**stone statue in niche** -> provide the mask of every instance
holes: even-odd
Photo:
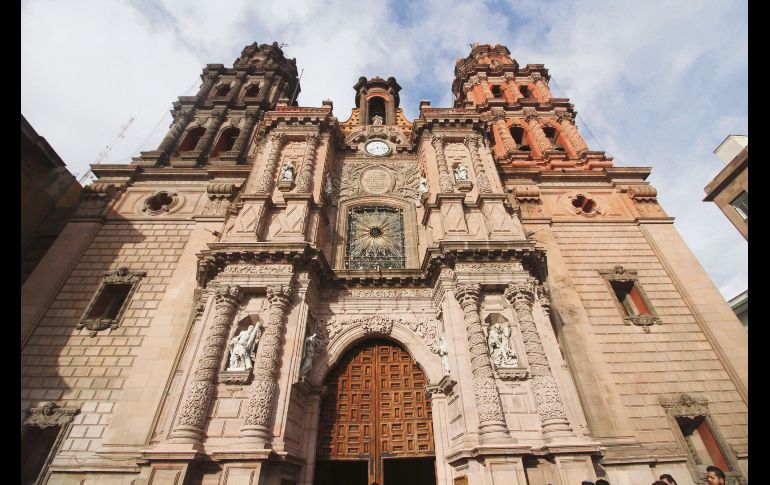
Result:
[[[372,124],[375,125],[383,125],[383,123],[384,121],[382,116],[378,115],[374,115],[372,119]]]
[[[251,325],[246,329],[242,331],[231,339],[229,346],[230,356],[227,371],[245,371],[252,368],[255,357],[255,351],[258,338],[261,334],[261,324]]]
[[[333,193],[334,187],[333,189],[333,184],[329,175],[326,176],[324,183],[324,191],[327,195],[331,196]]]
[[[469,179],[468,171],[466,167],[462,164],[460,164],[454,169],[455,180],[459,182],[462,181],[468,181]]]
[[[424,177],[421,177],[418,188],[420,195],[425,194],[429,192],[428,180]]]
[[[310,371],[312,367],[313,359],[316,351],[315,346],[315,341],[317,337],[317,333],[314,333],[305,339],[304,348],[303,358],[302,363],[300,369],[300,376],[301,380],[306,379],[307,375]]]
[[[450,375],[450,369],[448,353],[448,348],[446,340],[444,336],[441,336],[438,340],[434,341],[432,347],[432,351],[440,356],[442,364],[443,374],[446,375]]]
[[[290,163],[286,163],[281,171],[281,175],[280,180],[283,181],[294,182],[294,166]]]
[[[490,357],[495,367],[517,367],[518,363],[515,353],[509,348],[509,339],[511,331],[509,326],[505,326],[499,323],[495,323],[489,327],[487,339]]]

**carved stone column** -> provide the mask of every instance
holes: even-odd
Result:
[[[198,102],[207,97],[219,76],[217,72],[210,71],[203,75],[202,74],[203,82],[196,96]]]
[[[470,153],[475,173],[477,186],[480,192],[485,193],[491,193],[492,191],[491,185],[485,173],[482,161],[479,153],[480,137],[477,135],[469,135],[464,140],[465,145],[468,147]]]
[[[240,94],[241,89],[248,76],[246,72],[238,72],[236,75],[236,81],[233,87],[230,92],[229,101],[237,100]]]
[[[536,327],[532,312],[532,306],[534,298],[534,283],[530,280],[509,283],[504,293],[505,298],[510,302],[517,314],[533,381],[534,388],[538,411],[542,423],[544,437],[548,438],[558,436],[571,436],[572,432],[556,380],[553,375]]]
[[[552,145],[550,141],[546,136],[539,122],[537,114],[528,114],[526,117],[529,129],[536,146],[531,148],[540,152],[536,155],[543,156],[544,151],[551,149]]]
[[[468,285],[458,285],[455,295],[464,313],[473,380],[474,397],[479,421],[479,429],[481,442],[502,442],[511,441],[505,421],[500,397],[497,389],[487,345],[482,329],[479,311],[480,285],[475,283]]]
[[[431,140],[431,142],[435,150],[438,164],[439,176],[440,193],[453,193],[453,188],[452,179],[449,172],[444,152],[445,139],[444,135],[434,135]]]
[[[273,179],[281,150],[286,140],[286,135],[282,133],[275,133],[271,135],[270,140],[272,146],[261,178],[256,190],[257,193],[269,194],[273,187]]]
[[[297,181],[296,191],[299,193],[308,193],[312,191],[312,186],[314,171],[316,155],[320,139],[319,134],[311,134],[306,136],[307,145],[304,158]]]
[[[494,98],[494,94],[492,92],[487,79],[484,78],[479,81],[481,88],[487,99],[492,99]]]
[[[209,127],[196,145],[194,151],[204,153],[209,149],[218,130],[225,116],[224,111],[214,110],[211,114],[211,123]]]
[[[549,102],[553,96],[545,80],[542,76],[534,76],[533,79],[533,88],[535,96],[539,101],[544,102]]]
[[[513,97],[513,102],[515,103],[523,97],[520,92],[516,83],[515,82],[513,75],[509,75],[511,76],[506,76],[506,81],[509,87],[509,89]]]
[[[283,340],[285,328],[285,316],[290,303],[290,290],[282,286],[267,289],[267,296],[270,306],[270,316],[263,332],[257,352],[254,368],[254,376],[250,391],[245,420],[245,425],[241,430],[242,439],[258,448],[267,448],[270,437],[270,427],[273,408],[277,392],[277,379],[279,359],[282,352]]]
[[[577,154],[589,149],[575,125],[574,119],[572,115],[568,113],[564,113],[558,116],[558,120],[562,128],[562,130],[567,140],[572,146],[572,147]]]
[[[511,135],[505,120],[505,112],[495,111],[492,115],[494,126],[497,130],[506,153],[509,153],[517,149],[515,141]]]
[[[169,131],[160,144],[158,148],[158,151],[168,155],[178,142],[180,136],[191,120],[193,115],[193,109],[187,109],[185,110],[181,110],[177,112],[174,121],[170,127]]]
[[[180,414],[176,425],[172,431],[171,436],[174,441],[182,443],[200,443],[206,416],[215,385],[220,361],[235,312],[242,295],[240,287],[223,285],[216,288],[215,293],[215,314],[208,326],[208,335],[203,349],[202,354],[187,390]]]
[[[257,121],[259,115],[259,111],[247,110],[244,115],[245,119],[244,127],[240,132],[238,137],[233,145],[231,152],[236,153],[238,158],[240,158],[247,144],[248,139]]]
[[[270,102],[267,98],[274,83],[275,83],[276,77],[274,73],[269,73],[265,75],[264,82],[259,92],[256,100],[260,103],[267,101]]]

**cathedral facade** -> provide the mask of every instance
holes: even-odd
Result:
[[[77,211],[22,288],[22,442],[24,483],[75,484],[468,484],[571,485],[603,477],[614,485],[647,484],[668,472],[682,485],[700,484],[711,463],[725,471],[729,483],[748,483],[747,334],[658,204],[656,189],[645,181],[651,168],[614,166],[611,156],[589,148],[575,125],[573,105],[550,94],[548,71],[540,64],[519,65],[505,46],[477,45],[455,67],[453,107],[434,107],[422,100],[416,120],[404,116],[395,78],[360,78],[354,87],[356,105],[346,122],[335,118],[330,100],[315,108],[295,105],[299,84],[295,60],[285,58],[277,43],[247,46],[233,65],[207,64],[199,93],[174,102],[172,126],[156,151],[142,153],[131,164],[92,166],[97,180],[85,188]]]

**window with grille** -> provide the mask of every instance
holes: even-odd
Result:
[[[345,262],[345,269],[387,268],[394,269],[405,267],[405,249],[403,215],[403,209],[384,207],[349,208]]]

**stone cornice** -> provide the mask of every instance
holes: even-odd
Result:
[[[594,182],[605,181],[609,184],[627,184],[633,181],[640,183],[648,178],[651,172],[651,167],[610,167],[597,170],[569,169],[545,169],[538,167],[514,167],[507,166],[498,168],[504,179],[530,180],[536,183],[553,183],[566,181],[578,183],[583,182]]]

